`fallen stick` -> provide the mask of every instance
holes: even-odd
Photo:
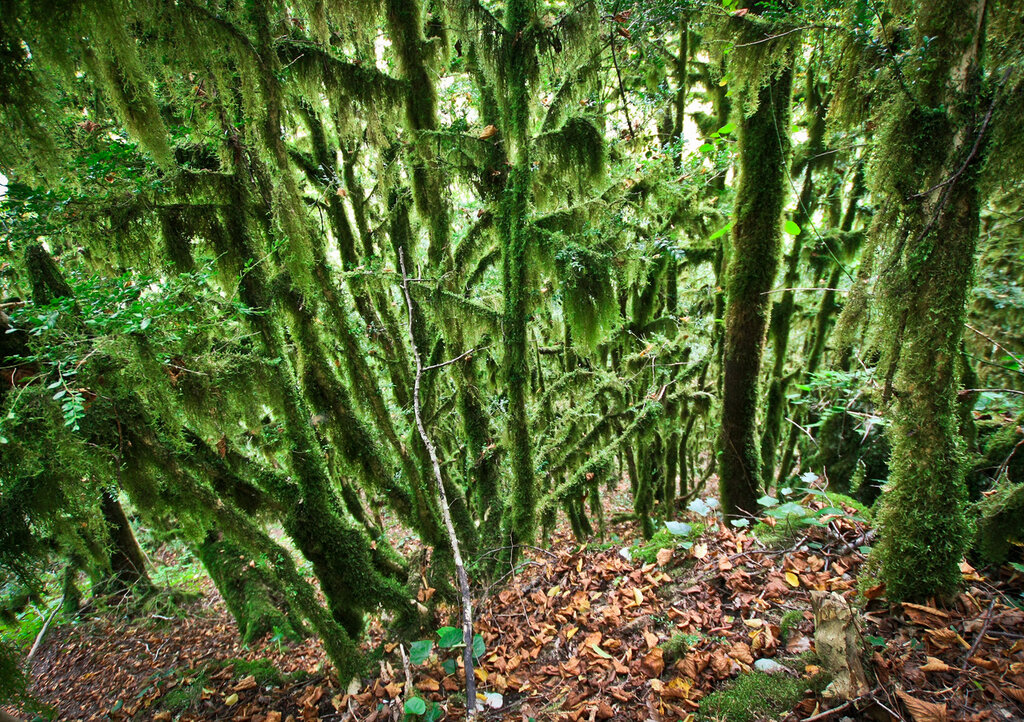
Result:
[[[962,671],[966,670],[970,659],[974,654],[983,638],[991,621],[991,617],[997,600],[994,596],[984,617],[983,624],[967,654],[965,657],[961,667]]]
[[[64,603],[63,596],[59,603],[54,608],[44,622],[43,626],[38,634],[30,651],[26,659],[26,663],[31,661],[38,650],[45,634],[51,622]]]

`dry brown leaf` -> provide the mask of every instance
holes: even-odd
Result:
[[[495,125],[487,125],[483,130],[478,137],[478,138],[482,140],[486,140],[494,136],[499,132]]]
[[[241,681],[233,687],[234,691],[239,692],[254,688],[258,685],[257,684],[254,675],[249,675],[241,680]]]
[[[658,646],[659,641],[657,636],[648,630],[644,630],[643,635],[646,643],[649,649],[652,649]]]
[[[943,672],[952,670],[953,668],[940,659],[930,656],[926,656],[927,663],[921,666],[919,670],[926,672]]]
[[[898,691],[897,694],[908,710],[914,722],[947,722],[948,717],[946,705],[933,703],[918,699],[902,691]]]
[[[925,635],[928,640],[938,648],[947,648],[955,645],[959,641],[959,636],[954,630],[942,628],[943,629],[932,629],[927,631]]]
[[[916,624],[933,628],[942,627],[948,624],[949,618],[948,614],[940,610],[928,606],[909,603],[902,604],[905,613],[909,620]]]
[[[641,669],[648,677],[656,677],[660,676],[664,669],[663,650],[656,647],[648,652],[641,662]]]
[[[886,585],[882,583],[871,587],[864,592],[865,599],[872,600],[884,596],[886,589]]]
[[[658,565],[664,567],[670,562],[673,554],[673,549],[666,547],[658,551],[656,557]]]
[[[424,691],[435,692],[440,691],[440,686],[437,680],[430,677],[422,677],[416,684],[417,689]]]
[[[754,661],[749,645],[743,642],[737,642],[729,649],[728,654],[731,658],[748,665],[752,665]]]
[[[734,663],[725,653],[721,648],[717,648],[711,653],[710,666],[716,678],[723,679],[730,676]]]

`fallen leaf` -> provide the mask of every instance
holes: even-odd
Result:
[[[257,684],[254,675],[249,675],[240,681],[233,689],[237,692],[243,691],[257,687]]]
[[[909,603],[903,603],[903,610],[907,617],[914,623],[922,626],[933,627],[942,627],[948,624],[949,615],[942,611],[928,606]]]
[[[866,599],[871,600],[884,596],[886,589],[886,585],[882,583],[871,587],[865,591],[864,595]]]
[[[947,709],[945,704],[937,704],[918,699],[900,690],[896,693],[909,711],[914,722],[947,722]]]
[[[640,668],[648,677],[659,677],[664,670],[663,650],[656,647],[647,653],[641,662]]]
[[[237,693],[233,693],[224,699],[224,704],[229,707],[235,705],[238,701],[239,698]]]
[[[483,130],[478,137],[478,138],[482,140],[486,140],[494,136],[499,132],[495,125],[487,125]]]
[[[747,665],[752,665],[754,661],[749,645],[743,642],[739,642],[732,645],[727,654],[732,658]]]
[[[658,646],[659,641],[657,636],[648,630],[644,630],[643,635],[646,643],[649,649],[652,649]]]
[[[786,581],[791,587],[796,588],[800,586],[800,582],[798,576],[794,572],[790,571],[785,571],[785,577]]]
[[[692,556],[697,559],[700,560],[704,559],[708,554],[708,548],[706,544],[702,543],[698,543],[693,546],[691,552]]]
[[[926,672],[943,672],[952,670],[952,667],[936,657],[926,656],[927,663],[921,666],[919,670]]]
[[[656,556],[657,564],[663,567],[667,565],[671,560],[673,553],[673,549],[668,547],[658,550]]]

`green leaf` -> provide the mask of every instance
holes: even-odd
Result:
[[[670,533],[677,536],[688,536],[692,530],[692,525],[684,522],[666,521],[665,526]]]
[[[443,708],[438,703],[434,702],[424,716],[425,722],[435,722],[443,716]]]
[[[140,327],[140,331],[144,331],[150,326],[152,319],[147,317],[142,320]]]
[[[476,634],[473,638],[472,653],[475,658],[480,658],[485,653],[486,649],[485,643],[482,635]]]
[[[714,145],[710,143],[704,143],[698,148],[699,152],[709,152],[714,149]]]
[[[431,640],[414,641],[410,646],[410,660],[412,664],[419,665],[426,661],[432,651],[433,643]]]
[[[463,643],[463,633],[462,629],[451,627],[443,627],[437,630],[440,639],[439,643],[439,647],[444,648],[451,648],[459,645]]]
[[[784,229],[787,234],[795,236],[801,234],[801,229],[798,224],[791,220],[787,220],[784,225]]]
[[[726,234],[733,226],[733,222],[730,222],[725,226],[717,231],[716,231],[709,236],[709,240],[714,240]]]
[[[455,673],[457,669],[457,665],[456,660],[450,658],[446,659],[442,662],[442,667],[446,674],[450,675]]]
[[[717,133],[724,134],[729,134],[733,132],[736,127],[735,123],[728,123],[720,128]]]
[[[750,523],[749,519],[739,518],[741,519],[734,519],[730,522],[733,527],[739,528],[748,527]]]
[[[425,700],[419,697],[413,697],[406,700],[404,706],[404,710],[406,714],[415,715],[421,715],[425,713],[427,708]]]
[[[760,506],[767,507],[773,507],[778,505],[778,499],[769,495],[764,495],[757,500],[757,502]]]

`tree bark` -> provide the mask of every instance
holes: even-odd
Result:
[[[770,307],[769,291],[775,279],[779,263],[782,215],[786,194],[785,183],[789,157],[790,96],[793,76],[791,66],[787,64],[758,91],[758,109],[740,123],[740,174],[732,236],[732,247],[727,274],[722,411],[719,450],[720,491],[723,510],[729,519],[755,513],[762,484],[756,422],[759,383],[763,346]]]

